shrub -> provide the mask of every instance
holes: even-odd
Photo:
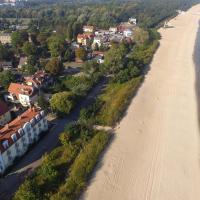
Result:
[[[53,95],[50,101],[50,105],[53,111],[57,113],[62,115],[63,114],[69,114],[72,109],[73,108],[75,103],[74,100],[75,102],[75,97],[73,93],[71,92],[67,92],[67,91],[65,92],[60,92]]]
[[[122,84],[116,83],[109,84],[105,90],[105,92],[100,96],[100,100],[104,103],[102,107],[96,116],[96,122],[105,125],[113,126],[122,116],[125,109],[126,109],[127,105],[139,86],[142,80],[142,77],[138,77],[131,80],[127,82]]]
[[[80,193],[84,188],[90,175],[94,168],[97,162],[98,158],[108,141],[109,137],[108,133],[102,131],[97,133],[91,141],[86,146],[83,150],[75,160],[74,163],[71,168],[69,176],[66,180],[66,183],[60,187],[57,193],[53,195],[50,199],[53,200],[59,200],[63,199],[68,200],[73,200],[77,198],[80,194]]]

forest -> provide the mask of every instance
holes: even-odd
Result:
[[[156,26],[163,20],[171,16],[176,14],[176,9],[187,9],[192,5],[198,2],[200,0],[157,0],[123,1],[106,1],[106,3],[103,1],[87,1],[83,4],[84,1],[73,1],[73,5],[68,2],[62,3],[58,2],[53,4],[39,3],[35,5],[27,5],[26,9],[19,7],[0,7],[0,27],[6,24],[11,24],[10,19],[16,23],[20,23],[24,19],[29,19],[30,31],[34,32],[38,32],[38,28],[42,32],[49,32],[55,30],[59,33],[66,35],[68,39],[74,39],[81,31],[81,27],[86,24],[96,26],[100,28],[108,28],[117,24],[123,21],[127,21],[129,17],[133,17],[137,18],[139,25],[146,28],[151,28]]]

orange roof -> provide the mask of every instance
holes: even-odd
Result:
[[[11,83],[8,89],[8,92],[16,95],[17,98],[19,98],[19,94],[23,94],[25,95],[32,96],[34,91],[33,87],[17,83]]]
[[[0,116],[1,116],[8,112],[9,110],[7,104],[2,101],[0,101]]]
[[[37,71],[34,75],[30,76],[28,76],[24,77],[25,81],[26,82],[30,82],[36,85],[41,85],[45,77],[46,75],[47,77],[47,73],[45,71],[41,70]]]
[[[88,35],[82,34],[78,34],[77,38],[82,39],[88,39],[89,38]]]
[[[12,134],[16,133],[18,140],[21,137],[19,133],[17,131],[21,128],[22,128],[25,123],[28,122],[36,116],[40,111],[40,110],[33,107],[34,108],[30,108],[21,115],[19,116],[8,124],[6,125],[1,129],[0,130],[0,151],[2,152],[6,151],[5,150],[2,144],[3,141],[8,140],[9,144],[9,146],[13,144],[14,143],[11,137]]]

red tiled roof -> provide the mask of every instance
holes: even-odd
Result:
[[[105,52],[99,51],[93,51],[92,54],[95,55],[99,55],[104,56]]]
[[[7,104],[2,101],[0,101],[0,116],[1,116],[8,112],[9,110],[7,105],[5,105]]]
[[[2,144],[3,141],[8,140],[9,144],[9,146],[13,144],[14,143],[11,137],[12,134],[16,133],[18,140],[21,137],[19,133],[17,131],[21,128],[22,128],[25,123],[28,122],[36,116],[40,111],[40,110],[33,107],[34,108],[30,108],[21,115],[19,116],[8,124],[6,125],[1,129],[0,130],[0,152],[4,152],[5,150]]]
[[[42,70],[37,71],[34,75],[30,76],[28,76],[24,77],[26,83],[30,82],[34,84],[32,85],[37,85],[37,86],[41,85],[45,78],[48,76],[46,72]]]
[[[94,37],[94,35],[92,34],[87,34],[83,33],[85,34],[78,34],[77,38],[82,39],[89,39]]]
[[[17,83],[11,83],[8,89],[8,92],[16,95],[17,98],[19,98],[19,94],[24,94],[30,96],[32,96],[34,91],[33,87]]]

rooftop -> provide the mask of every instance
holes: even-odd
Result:
[[[8,112],[9,111],[8,107],[6,103],[2,101],[0,101],[0,116],[1,116]]]
[[[19,98],[19,94],[23,94],[25,95],[32,96],[34,93],[34,89],[33,87],[18,83],[11,83],[8,89],[8,92],[16,95],[17,98]]]
[[[8,124],[3,127],[5,128],[0,129],[0,151],[3,152],[5,151],[4,147],[2,146],[2,142],[6,140],[8,140],[10,146],[11,145],[14,143],[11,137],[11,135],[15,133],[18,140],[21,137],[19,133],[17,131],[21,128],[22,128],[25,123],[28,122],[36,116],[40,111],[40,110],[34,107],[30,108],[22,114]]]

